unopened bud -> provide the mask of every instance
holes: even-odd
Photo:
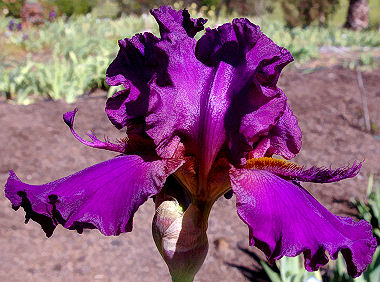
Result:
[[[207,223],[202,225],[202,215],[200,210],[197,206],[190,204],[185,211],[175,199],[171,197],[167,197],[168,199],[162,200],[156,199],[156,212],[153,221],[152,228],[153,238],[160,253],[168,266],[173,281],[193,281],[196,274],[201,267],[206,257],[208,250],[208,241],[206,233]]]

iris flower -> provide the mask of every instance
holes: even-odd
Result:
[[[13,31],[15,27],[15,22],[12,18],[9,23],[8,28],[9,31]]]
[[[120,50],[107,71],[107,82],[114,86],[123,85],[125,89],[108,98],[105,110],[111,122],[118,129],[126,128],[127,137],[116,143],[100,140],[93,134],[89,134],[91,141],[81,138],[72,127],[77,109],[64,115],[64,120],[79,141],[91,147],[109,150],[120,153],[117,157],[90,167],[73,175],[42,185],[29,185],[20,181],[12,170],[5,188],[5,193],[15,209],[23,207],[26,213],[26,221],[32,219],[41,225],[47,236],[51,236],[58,223],[68,229],[82,232],[84,228],[95,228],[105,235],[118,235],[132,230],[134,212],[149,198],[154,198],[156,209],[152,230],[157,247],[169,268],[173,281],[192,281],[206,257],[208,246],[206,233],[208,218],[212,206],[219,197],[235,195],[238,215],[249,228],[249,243],[263,251],[270,262],[285,256],[304,255],[305,267],[308,271],[315,271],[328,262],[329,257],[334,260],[340,251],[347,262],[348,273],[354,277],[359,276],[370,263],[377,244],[369,223],[333,215],[302,187],[300,182],[333,182],[354,176],[360,171],[361,163],[355,163],[351,166],[334,170],[314,167],[308,169],[288,161],[299,152],[301,145],[301,131],[282,90],[276,86],[281,70],[293,60],[289,51],[278,46],[246,18],[236,19],[215,29],[207,29],[199,40],[194,39],[195,34],[204,29],[205,19],[192,19],[187,10],[176,11],[167,6],[150,11],[159,24],[160,38],[148,32],[119,41]]]

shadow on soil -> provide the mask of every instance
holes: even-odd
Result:
[[[271,280],[261,266],[260,262],[260,258],[252,251],[246,248],[239,246],[238,245],[238,249],[242,252],[249,256],[252,260],[252,266],[250,267],[239,265],[233,263],[227,262],[226,263],[228,266],[236,268],[246,277],[248,281],[259,282],[270,282]],[[274,271],[279,272],[279,271],[275,264],[274,266],[270,266]]]

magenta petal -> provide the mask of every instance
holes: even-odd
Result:
[[[198,42],[196,48],[196,56],[203,63],[214,68],[218,68],[225,63],[233,67],[232,75],[225,72],[226,77],[231,77],[223,89],[227,89],[230,106],[225,116],[225,127],[227,131],[228,140],[231,153],[235,160],[242,158],[245,153],[252,150],[254,143],[260,142],[261,136],[266,136],[271,129],[278,123],[286,108],[286,97],[276,85],[278,78],[283,67],[294,59],[286,49],[278,46],[261,32],[259,27],[253,24],[246,19],[236,19],[230,24],[225,24],[215,29],[207,29],[205,34]]]
[[[208,21],[202,18],[194,19],[190,18],[190,14],[186,9],[177,11],[168,6],[163,6],[158,9],[151,10],[151,13],[155,18],[159,25],[161,37],[164,38],[172,33],[185,33],[190,37],[195,37],[196,33],[204,29],[204,24]]]
[[[147,114],[149,97],[149,90],[147,83],[155,76],[160,83],[164,84],[167,79],[166,69],[167,59],[154,45],[160,40],[151,33],[146,33],[142,34],[137,34],[131,39],[127,38],[119,41],[120,50],[117,56],[107,69],[107,76],[106,80],[108,84],[114,86],[123,85],[126,89],[115,94],[107,100],[106,107],[106,112],[111,122],[119,129],[127,125],[129,120],[143,117]]]
[[[121,156],[93,166],[67,177],[42,185],[31,185],[21,182],[12,170],[5,187],[5,195],[11,201],[13,208],[17,210],[21,205],[26,213],[26,222],[31,219],[39,223],[48,237],[51,236],[57,224],[61,224],[66,228],[80,232],[85,228],[96,228],[106,235],[115,235],[132,230],[133,215],[141,205],[150,197],[158,193],[164,184],[167,177],[181,165],[183,161],[175,160],[144,160],[141,156],[131,155],[127,156]]]
[[[123,142],[119,142],[119,144],[115,144],[106,139],[105,141],[100,141],[93,133],[91,134],[87,134],[89,138],[90,136],[91,141],[88,141],[84,139],[77,134],[73,128],[73,125],[76,113],[79,110],[76,108],[72,111],[67,112],[63,116],[64,122],[68,125],[71,131],[75,138],[85,145],[95,148],[102,149],[123,153],[126,151],[126,144]]]
[[[236,19],[230,24],[225,24],[216,29],[208,29],[198,42],[192,36],[203,27],[203,19],[191,19],[187,11],[176,11],[168,7],[162,7],[151,12],[160,26],[161,38],[156,38],[149,34],[137,35],[119,42],[120,52],[107,71],[107,80],[111,84],[124,84],[127,90],[117,93],[107,101],[106,111],[111,121],[119,128],[123,127],[133,120],[143,121],[144,132],[154,141],[158,155],[165,158],[171,157],[180,140],[186,146],[188,154],[195,156],[199,162],[199,173],[201,178],[207,175],[217,154],[224,145],[229,145],[233,163],[240,162],[261,138],[265,138],[280,121],[286,110],[286,97],[276,84],[282,68],[292,60],[290,53],[285,49],[278,46],[261,32],[259,27],[244,19]],[[276,143],[267,148],[274,147],[282,155],[289,155],[286,149]]]
[[[300,150],[302,143],[302,133],[300,129],[296,118],[288,105],[287,105],[284,113],[280,118],[277,124],[268,132],[266,136],[262,137],[257,144],[256,143],[253,150],[250,154],[250,157],[257,158],[263,157],[265,156],[270,157],[275,154],[275,155],[279,155],[287,159],[293,159]]]
[[[287,106],[284,113],[281,117],[276,125],[271,130],[268,135],[268,137],[270,140],[270,145],[267,152],[266,151],[266,156],[271,156],[275,154],[280,155],[287,159],[292,159],[295,155],[299,153],[302,143],[302,133],[300,129],[296,118],[288,105]]]
[[[349,275],[357,278],[366,268],[370,264],[377,245],[376,240],[373,236],[370,224],[363,220],[356,222],[350,218],[335,216],[325,208],[303,188],[298,184],[289,182],[267,171],[240,169],[233,169],[230,175],[232,188],[236,195],[238,215],[248,225],[250,232],[250,244],[255,246],[262,250],[270,261],[286,256],[293,257],[303,252],[305,259],[305,268],[309,271],[314,271],[329,261],[325,253],[326,250],[332,259],[336,259],[340,250],[346,261]]]

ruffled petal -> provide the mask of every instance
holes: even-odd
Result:
[[[111,143],[107,138],[105,141],[101,141],[93,134],[95,133],[88,134],[86,135],[90,137],[91,141],[88,141],[84,139],[77,134],[73,128],[74,119],[76,114],[78,110],[76,107],[73,111],[66,112],[63,116],[64,122],[68,125],[71,131],[75,138],[85,145],[95,148],[104,149],[117,152],[124,153],[126,150],[126,143],[121,141],[117,144]]]
[[[186,9],[177,11],[168,6],[163,6],[158,9],[152,9],[151,13],[159,24],[160,32],[162,38],[165,38],[171,34],[176,33],[183,33],[190,37],[195,37],[196,33],[204,29],[204,25],[208,20],[201,18],[195,19],[191,18],[189,13]]]
[[[93,166],[67,177],[42,185],[31,185],[21,182],[12,170],[5,187],[5,195],[12,202],[12,206],[16,211],[21,205],[26,213],[26,222],[31,219],[39,223],[49,238],[52,234],[57,224],[62,224],[66,229],[77,230],[80,234],[86,228],[97,228],[105,235],[118,235],[132,230],[133,215],[141,205],[150,197],[158,193],[164,185],[166,178],[182,164],[182,160],[161,160],[147,159],[135,155],[121,156]]]
[[[285,49],[278,46],[261,32],[259,27],[253,24],[246,19],[236,19],[230,24],[225,24],[215,29],[207,29],[205,34],[198,42],[196,48],[196,56],[204,64],[214,68],[219,68],[225,64],[233,67],[230,74],[225,72],[225,76],[229,78],[221,89],[226,92],[225,97],[230,101],[228,109],[225,114],[225,128],[227,132],[229,145],[234,161],[237,161],[253,148],[253,144],[258,142],[262,136],[266,136],[271,129],[278,123],[286,108],[286,97],[276,84],[281,71],[284,66],[293,60],[291,54]]]
[[[107,69],[106,76],[107,83],[114,86],[123,85],[125,90],[115,93],[112,97],[107,100],[106,107],[106,112],[111,122],[119,129],[127,125],[129,120],[143,117],[147,114],[149,97],[149,89],[147,85],[154,75],[163,85],[167,79],[167,75],[165,72],[165,67],[167,64],[167,57],[159,50],[154,45],[160,40],[151,33],[145,33],[143,34],[137,34],[131,39],[127,38],[119,41],[120,50],[117,56]]]
[[[254,149],[250,152],[249,157],[250,158],[270,157],[274,155],[280,155],[286,159],[290,159],[294,158],[296,154],[298,154],[301,148],[302,142],[302,133],[300,129],[296,118],[288,105],[287,104],[284,114],[280,118],[277,124],[269,131],[267,135],[260,138],[258,142],[254,145]]]
[[[106,80],[109,85],[122,85],[127,89],[117,93],[107,101],[106,112],[110,120],[117,128],[121,128],[127,125],[128,120],[146,116],[148,110],[150,90],[148,84],[150,80],[154,79],[159,86],[170,86],[171,84],[169,76],[167,72],[168,56],[160,49],[155,45],[162,40],[147,32],[143,34],[137,34],[130,39],[126,38],[119,41],[120,50],[117,56],[107,70],[107,78]],[[158,22],[160,27],[161,35],[164,38],[171,33],[184,35],[186,37],[192,37],[199,31],[203,29],[204,19],[191,19],[189,14],[186,10],[180,11],[176,11],[168,7],[162,7],[151,11],[151,12]]]
[[[362,163],[358,162],[354,162],[352,166],[348,166],[335,169],[330,168],[318,167],[314,166],[307,169],[294,163],[288,161],[266,157],[260,158],[253,158],[248,160],[244,168],[250,169],[265,170],[270,172],[284,179],[289,180],[293,180],[305,182],[327,183],[336,182],[347,178],[351,178],[356,176],[360,171]]]
[[[303,188],[296,183],[292,183],[278,177],[267,171],[240,169],[232,169],[230,176],[233,191],[236,195],[238,215],[248,225],[250,233],[250,244],[255,246],[262,250],[270,261],[279,259],[283,256],[295,256],[303,252],[305,260],[305,268],[309,271],[314,271],[328,262],[327,251],[332,259],[336,259],[340,250],[346,261],[348,274],[354,277],[359,276],[366,268],[370,264],[377,245],[376,240],[373,236],[370,224],[363,220],[356,222],[350,218],[335,216],[325,208]]]
[[[142,35],[137,35],[130,40],[126,39],[120,43],[120,52],[107,71],[107,76],[111,83],[124,84],[128,86],[125,91],[118,93],[107,102],[106,111],[111,121],[119,128],[127,125],[129,121],[142,117],[144,118],[146,132],[154,141],[157,146],[156,150],[161,157],[171,157],[180,141],[180,137],[186,136],[191,138],[185,138],[188,144],[193,144],[198,135],[200,107],[200,96],[205,93],[204,88],[209,87],[210,81],[205,82],[210,76],[212,71],[196,59],[194,53],[196,42],[193,37],[195,31],[203,28],[204,19],[190,19],[187,11],[176,11],[167,6],[151,11],[152,15],[156,18],[160,26],[162,38],[158,40],[137,40]]]
[[[126,90],[117,94],[108,101],[106,111],[112,122],[119,128],[125,126],[128,122],[137,118],[144,118],[144,130],[153,140],[156,145],[156,151],[160,157],[170,158],[180,141],[184,143],[187,153],[196,157],[199,163],[200,186],[206,183],[206,177],[218,153],[225,144],[229,144],[233,162],[240,162],[259,140],[265,137],[278,123],[286,111],[286,97],[276,85],[280,72],[285,65],[292,61],[292,57],[286,49],[279,47],[263,34],[257,26],[244,19],[236,19],[230,24],[226,24],[216,29],[208,29],[198,42],[193,37],[194,33],[203,28],[204,19],[191,19],[187,11],[176,11],[167,6],[151,11],[160,26],[161,38],[152,38],[146,34],[133,37],[120,42],[120,52],[107,71],[107,76],[111,83],[117,83],[126,85]],[[281,146],[271,145],[278,151],[282,150]],[[286,152],[279,152],[283,155],[290,155]]]
[[[275,125],[284,112],[286,104],[286,97],[275,85],[278,77],[273,77],[272,69],[280,71],[283,66],[292,59],[288,52],[276,45],[268,39],[261,40],[262,34],[257,26],[242,20],[236,20],[231,24],[226,24],[215,30],[208,29],[205,34],[197,43],[191,38],[185,36],[183,32],[172,33],[169,40],[163,40],[155,45],[168,54],[168,72],[171,82],[171,87],[160,87],[151,82],[150,107],[154,112],[146,117],[147,127],[147,133],[154,139],[159,151],[168,146],[173,139],[173,135],[180,135],[184,141],[188,152],[194,154],[199,161],[200,187],[203,183],[202,176],[207,175],[216,156],[227,140],[229,134],[232,159],[240,161],[245,152],[252,150],[252,145],[260,135],[264,135]],[[268,76],[264,87],[260,83],[264,81],[265,74]],[[261,41],[267,46],[260,46],[256,41]],[[256,52],[263,57],[254,57]],[[210,50],[215,50],[211,53],[206,53]],[[271,47],[275,51],[271,54]]]
[[[154,65],[155,61],[161,59],[156,56],[155,44],[161,40],[149,32],[145,32],[144,34],[137,34],[130,39],[119,40],[119,45],[120,49],[117,56],[107,69],[107,76],[106,80],[109,85],[116,86],[122,84],[127,90],[131,83],[139,87],[143,87],[146,82],[148,82],[155,71],[160,68],[158,65]]]

